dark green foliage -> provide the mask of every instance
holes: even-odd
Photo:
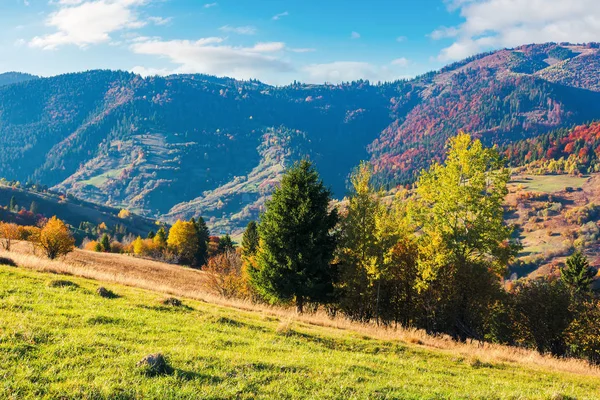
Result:
[[[154,231],[150,231],[147,236],[148,239],[155,239],[153,238],[157,235],[156,234]]]
[[[102,247],[102,251],[106,252],[110,252],[111,251],[110,244],[110,239],[108,235],[106,234],[104,234],[101,239],[100,243]]]
[[[199,241],[198,250],[196,256],[196,264],[200,266],[205,265],[208,260],[208,245],[210,238],[210,233],[208,228],[203,218],[204,217],[199,216],[197,220],[193,218],[189,221],[193,223],[198,236],[198,243]]]
[[[9,210],[14,212],[18,211],[18,206],[16,200],[16,199],[13,195],[10,200],[9,206]]]
[[[552,280],[541,278],[522,284],[517,288],[514,300],[516,331],[523,342],[535,348],[541,353],[548,353],[560,356],[565,354],[567,350],[566,331],[573,319],[573,313],[571,307],[571,298],[569,290],[561,280]]]
[[[254,256],[258,250],[259,242],[258,224],[254,221],[250,221],[247,226],[243,236],[242,243],[242,247],[244,256]]]
[[[286,172],[279,187],[275,191],[271,200],[267,202],[265,213],[261,217],[259,232],[262,247],[258,255],[258,269],[250,269],[251,281],[257,291],[271,301],[295,301],[298,312],[303,312],[305,302],[326,303],[332,301],[333,285],[333,272],[331,264],[336,243],[336,237],[333,232],[338,220],[337,210],[328,210],[332,192],[325,188],[312,164],[305,160],[297,163]]]
[[[591,284],[596,273],[595,269],[591,268],[587,259],[579,250],[566,260],[566,266],[561,268],[561,276],[563,281],[571,290],[575,296],[579,297],[587,295],[591,292]]]
[[[167,243],[167,235],[166,231],[164,227],[161,227],[157,232],[155,237],[154,240],[157,243],[162,247],[165,247]]]
[[[234,250],[235,248],[233,241],[230,235],[228,234],[220,238],[218,246],[218,253],[223,253]]]

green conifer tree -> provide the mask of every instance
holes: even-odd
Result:
[[[242,247],[244,256],[249,257],[255,255],[258,249],[259,243],[258,224],[254,221],[250,221],[247,226],[242,239]]]
[[[258,292],[270,301],[295,301],[298,313],[303,313],[305,302],[324,303],[330,301],[333,294],[333,275],[331,265],[336,244],[336,235],[332,232],[338,221],[337,210],[329,210],[331,192],[325,188],[317,172],[309,161],[305,160],[297,163],[287,171],[282,179],[281,186],[274,191],[272,199],[267,202],[266,211],[261,217],[259,228],[261,247],[257,255],[257,268],[249,268],[251,282]]]
[[[577,251],[566,260],[566,267],[561,268],[561,275],[564,282],[576,296],[582,296],[591,292],[591,285],[596,272],[592,267],[591,269],[587,258],[579,251]]]

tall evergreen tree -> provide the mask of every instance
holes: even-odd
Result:
[[[16,199],[13,195],[10,200],[9,206],[9,210],[12,211],[17,211],[17,207],[18,207],[16,200]]]
[[[100,243],[104,252],[110,252],[111,249],[110,244],[110,240],[108,235],[106,234],[104,234],[101,239]]]
[[[153,242],[161,249],[162,249],[166,248],[167,244],[167,235],[166,231],[164,227],[161,227],[157,232],[153,239]]]
[[[567,259],[566,263],[566,267],[561,268],[561,275],[564,282],[576,296],[581,296],[591,292],[591,285],[596,272],[592,267],[591,269],[587,259],[579,250]]]
[[[196,256],[196,264],[200,266],[205,265],[208,260],[208,246],[210,238],[210,233],[208,228],[203,218],[204,217],[199,216],[197,220],[194,217],[190,220],[194,225],[198,238],[198,250]]]
[[[333,292],[333,275],[331,265],[336,244],[336,235],[332,232],[338,221],[337,210],[328,210],[332,192],[325,188],[312,164],[307,159],[297,163],[286,172],[280,185],[266,205],[266,211],[261,217],[259,228],[261,247],[257,255],[257,267],[249,269],[252,284],[261,295],[272,301],[295,301],[298,312],[302,313],[306,302],[324,303],[331,299]]]
[[[218,246],[218,253],[223,253],[234,250],[235,248],[233,241],[230,235],[226,233],[226,235],[220,238]]]
[[[250,221],[247,226],[242,239],[242,247],[244,256],[249,257],[255,255],[258,249],[259,243],[258,224],[254,221]]]

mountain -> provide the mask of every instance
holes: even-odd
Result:
[[[13,84],[27,81],[31,80],[38,79],[38,77],[33,75],[15,72],[4,73],[0,74],[0,87]]]
[[[410,183],[421,168],[442,157],[446,139],[462,128],[489,143],[507,144],[600,118],[600,44],[593,43],[580,45],[551,43],[525,46],[482,54],[410,80],[373,85],[365,81],[334,85],[295,84],[277,88],[257,81],[243,81],[199,75],[184,75],[145,78],[121,71],[94,71],[26,81],[0,88],[0,174],[11,180],[41,182],[80,198],[167,220],[201,215],[209,219],[213,231],[234,231],[256,216],[287,165],[303,157],[311,158],[337,197],[345,196],[348,174],[363,158],[372,161],[380,183],[389,186]]]

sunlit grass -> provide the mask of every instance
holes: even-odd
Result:
[[[165,306],[161,302],[166,295],[113,284],[104,285],[121,297],[107,300],[96,294],[98,282],[80,278],[60,276],[2,266],[0,270],[0,398],[260,398],[393,398],[424,399],[451,398],[500,399],[525,398],[540,399],[570,396],[579,399],[600,398],[600,378],[590,371],[590,375],[561,372],[540,366],[528,366],[513,362],[487,361],[476,356],[431,349],[397,340],[379,340],[354,331],[315,326],[301,321],[277,317],[265,312],[251,312],[184,299],[184,307]],[[152,377],[142,374],[135,364],[146,355],[158,352],[165,354],[174,370],[172,375]],[[50,284],[55,280],[68,280],[76,285]]]

